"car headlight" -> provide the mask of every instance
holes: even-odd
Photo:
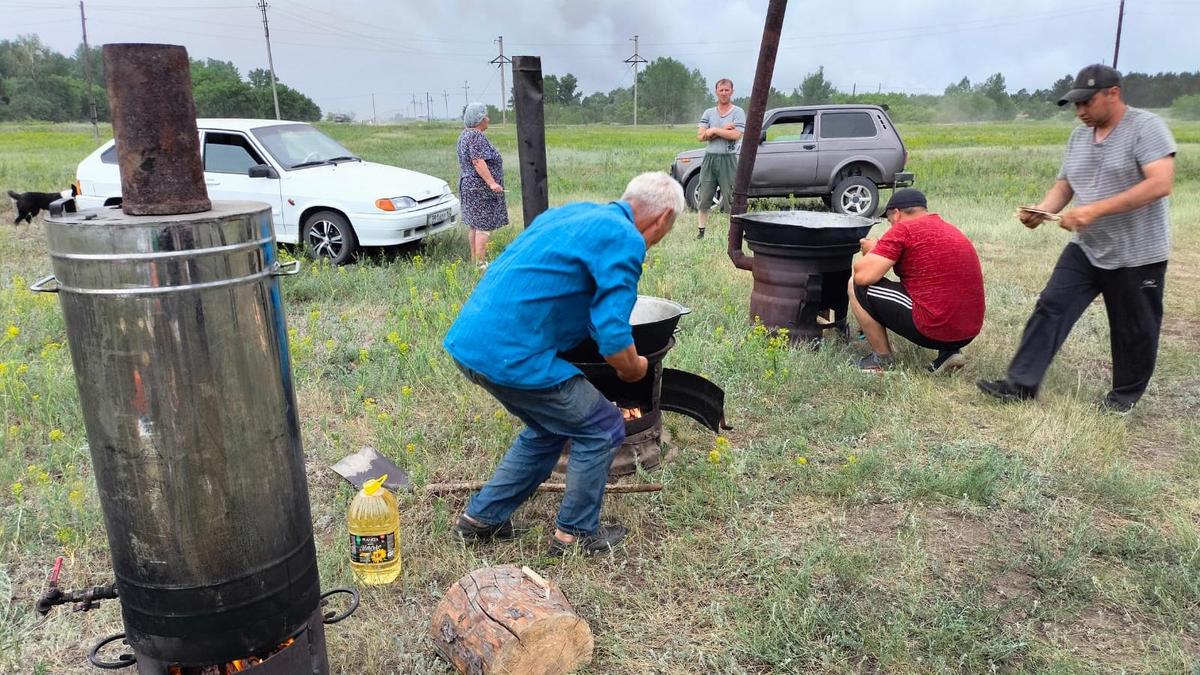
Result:
[[[452,196],[452,192],[450,187],[448,184],[444,184],[440,195],[444,197],[448,196]]]
[[[392,198],[383,198],[376,200],[375,204],[380,210],[387,211],[393,211],[404,210],[412,207],[417,204],[416,200],[406,196]]]

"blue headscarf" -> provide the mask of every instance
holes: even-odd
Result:
[[[470,128],[478,126],[484,118],[488,116],[488,109],[485,104],[478,102],[474,102],[465,107],[463,115],[463,122],[465,127]]]

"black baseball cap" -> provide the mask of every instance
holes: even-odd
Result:
[[[1100,64],[1093,64],[1083,68],[1076,77],[1070,90],[1057,102],[1060,107],[1070,103],[1081,103],[1087,101],[1099,90],[1121,85],[1121,74],[1113,68]]]
[[[925,196],[921,191],[910,188],[906,188],[895,191],[885,206],[885,212],[892,209],[902,209],[918,207],[927,208],[927,201]]]

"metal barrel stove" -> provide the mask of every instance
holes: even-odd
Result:
[[[127,642],[135,654],[116,663],[99,661],[93,647],[92,662],[110,668],[134,662],[142,675],[220,672],[229,662],[254,672],[327,673],[328,669],[320,606],[321,595],[279,276],[297,271],[297,266],[279,263],[269,206],[254,202],[208,202],[202,183],[188,187],[186,203],[174,204],[147,184],[134,191],[141,198],[132,209],[104,208],[73,212],[73,204],[60,202],[45,225],[54,274],[36,283],[33,290],[57,292],[63,313],[108,539]],[[163,169],[173,164],[200,163],[197,145],[176,140],[197,135],[193,112],[145,121],[151,109],[131,113],[154,92],[126,90],[112,75],[124,72],[130,82],[147,82],[126,72],[145,67],[153,73],[166,62],[187,69],[186,51],[166,45],[105,46],[110,98],[119,114],[115,129],[125,188],[128,152],[137,152],[142,170],[136,181],[154,182],[157,167],[171,176],[203,176],[198,167]],[[144,137],[157,135],[174,140],[160,143]]]

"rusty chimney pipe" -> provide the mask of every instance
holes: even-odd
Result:
[[[122,211],[130,216],[187,214],[211,210],[211,204],[205,187],[188,55],[183,46],[158,44],[105,44],[103,48],[106,84],[110,105],[121,179]]]
[[[540,56],[513,56],[512,61],[513,83],[513,96],[516,119],[524,224],[528,228],[537,216],[548,209],[548,184],[545,134],[543,77]]]
[[[768,7],[752,91],[745,131],[742,140],[730,210],[731,216],[728,237],[728,255],[737,269],[751,270],[753,266],[753,257],[746,256],[742,250],[743,228],[735,216],[746,212],[748,189],[756,158],[763,121],[778,49],[787,0],[771,0]]]

